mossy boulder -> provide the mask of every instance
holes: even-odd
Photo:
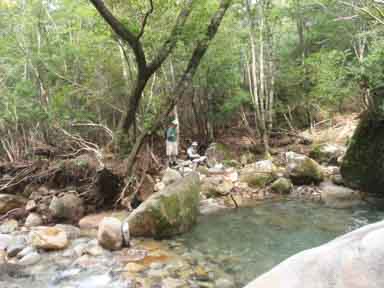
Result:
[[[292,191],[293,185],[291,181],[292,180],[282,177],[273,182],[270,187],[272,192],[282,194],[288,194]]]
[[[344,155],[346,150],[344,146],[337,144],[332,144],[328,143],[326,144],[316,145],[314,146],[308,156],[314,159],[320,163],[331,164],[336,164],[338,163],[338,159]]]
[[[152,237],[159,239],[168,238],[175,235],[181,234],[190,230],[196,222],[199,211],[200,180],[198,173],[192,173],[187,176],[167,186],[161,191],[156,193],[151,196],[129,215],[126,221],[129,223],[130,235],[138,237]]]
[[[340,171],[345,183],[350,187],[359,189],[370,193],[383,194],[384,180],[384,123],[383,119],[377,118],[368,113],[363,115],[353,137],[352,138],[345,156],[344,156]]]
[[[261,188],[273,182],[277,177],[277,169],[271,160],[263,160],[246,166],[240,170],[240,181],[247,183],[250,187],[255,188]]]
[[[286,152],[287,166],[287,174],[295,185],[301,185],[318,184],[323,181],[324,177],[324,173],[322,167],[314,160],[304,155],[291,152]]]

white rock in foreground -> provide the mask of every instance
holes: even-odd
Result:
[[[354,288],[380,288],[384,287],[383,269],[384,265],[384,221],[369,225],[347,234],[319,247],[301,252],[289,258],[268,272],[262,275],[244,288]]]

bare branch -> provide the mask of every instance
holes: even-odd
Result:
[[[137,41],[138,40],[143,36],[145,28],[146,25],[149,17],[153,12],[154,11],[154,7],[153,0],[149,0],[150,4],[150,8],[146,14],[145,15],[143,20],[141,29],[137,37]]]
[[[121,23],[110,11],[105,5],[102,0],[88,0],[92,3],[99,13],[109,25],[116,34],[124,40],[128,42],[133,51],[135,55],[136,61],[140,69],[145,70],[146,66],[146,59],[144,51],[141,43],[134,34]]]

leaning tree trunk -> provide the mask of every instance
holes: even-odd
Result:
[[[341,168],[341,173],[347,185],[357,188],[369,193],[376,193],[384,195],[383,191],[384,183],[384,113],[381,109],[381,105],[384,95],[384,87],[381,87],[372,92],[371,104],[367,110],[363,113],[359,124],[352,138],[348,149],[343,161]]]

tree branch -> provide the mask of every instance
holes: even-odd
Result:
[[[103,18],[109,25],[116,34],[128,43],[134,52],[136,61],[138,65],[139,70],[146,70],[146,59],[144,51],[141,43],[138,38],[117,19],[104,4],[103,0],[89,0],[97,10]]]
[[[192,9],[193,4],[195,0],[187,0],[184,6],[177,17],[176,22],[167,40],[163,44],[158,53],[151,63],[148,65],[149,71],[155,71],[159,68],[175,47],[178,40],[181,32],[183,28]]]
[[[149,17],[153,12],[154,11],[154,7],[153,0],[149,0],[150,4],[150,8],[146,14],[145,15],[143,20],[141,29],[137,37],[137,41],[138,40],[143,36],[145,28],[146,25]]]

